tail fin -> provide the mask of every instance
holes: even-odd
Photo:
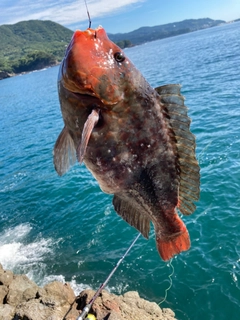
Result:
[[[157,232],[157,229],[156,232],[156,242],[158,251],[161,257],[164,261],[170,260],[173,256],[180,253],[180,252],[188,250],[190,247],[190,240],[188,232],[186,227],[179,217],[178,216],[176,217],[180,220],[177,222],[181,222],[181,231],[177,233],[169,234],[168,236],[164,235],[161,236],[161,232]]]

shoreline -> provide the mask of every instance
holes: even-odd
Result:
[[[0,80],[6,79],[12,77],[16,75],[17,74],[11,73],[9,73],[5,71],[0,71]]]
[[[45,68],[49,68],[57,66],[61,64],[61,62],[57,62],[57,63],[49,65],[47,65],[42,68],[35,69],[30,71],[28,71],[17,73],[10,73],[5,71],[1,71],[0,69],[0,80],[2,80],[10,78],[15,76],[27,74],[35,71],[39,71],[45,69]]]
[[[32,281],[25,275],[18,275],[9,270],[4,270],[0,263],[0,320],[11,320],[15,319],[36,320],[42,319],[69,320],[76,320],[84,308],[91,300],[96,292],[90,289],[82,291],[77,297],[69,283],[63,283],[58,281],[54,281],[47,284],[42,288]],[[131,291],[127,292],[122,295],[116,295],[103,290],[93,304],[89,312],[95,316],[97,320],[127,320],[131,319],[138,320],[176,320],[174,312],[168,308],[161,309],[158,304],[142,299],[136,291]]]

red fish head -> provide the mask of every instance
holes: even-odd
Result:
[[[85,31],[76,31],[73,36],[68,48],[60,70],[60,79],[64,87],[70,91],[77,93],[90,95],[96,97],[105,105],[113,105],[124,99],[124,95],[127,87],[132,78],[133,72],[135,68],[120,48],[109,39],[104,29],[101,26],[96,29],[88,29]]]

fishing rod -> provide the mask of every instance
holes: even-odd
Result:
[[[110,279],[119,266],[126,256],[140,236],[141,234],[140,232],[135,239],[133,241],[125,253],[119,260],[116,265],[111,272],[107,278],[104,283],[101,284],[101,285],[93,297],[90,301],[84,308],[82,312],[76,320],[84,320],[88,314],[89,310],[90,312],[91,307],[96,299],[99,295],[103,289],[107,284]]]

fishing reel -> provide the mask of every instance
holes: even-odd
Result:
[[[88,314],[87,318],[85,319],[88,320],[96,320],[96,317],[92,314]]]

